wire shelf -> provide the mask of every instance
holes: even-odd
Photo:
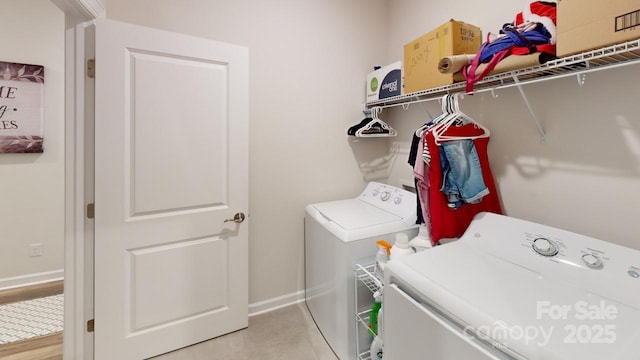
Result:
[[[357,314],[356,315],[356,319],[363,327],[368,329],[368,328],[370,317],[369,315],[371,310],[366,310]]]
[[[571,76],[576,76],[580,85],[584,80],[584,75],[591,72],[631,65],[640,63],[640,39],[631,41],[553,60],[537,66],[509,71],[488,76],[474,85],[474,91],[469,94],[479,93],[528,84]],[[389,107],[426,101],[435,100],[448,93],[459,92],[465,92],[466,82],[460,82],[452,84],[366,103],[366,107]]]
[[[375,264],[364,266],[356,263],[356,268],[355,273],[356,279],[361,282],[373,293],[379,290],[382,286],[382,284],[378,278],[374,274]]]

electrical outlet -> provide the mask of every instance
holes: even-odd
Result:
[[[30,244],[29,247],[29,257],[38,257],[43,255],[43,245],[41,244]]]

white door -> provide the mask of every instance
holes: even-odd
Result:
[[[224,221],[248,210],[248,50],[243,47],[102,19],[96,20],[95,132],[95,360],[144,359],[246,327],[248,323],[248,222]]]

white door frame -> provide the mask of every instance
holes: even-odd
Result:
[[[86,313],[93,310],[87,308],[87,292],[92,291],[93,278],[85,276],[86,251],[87,243],[93,236],[91,227],[86,226],[85,208],[87,202],[85,198],[85,151],[84,83],[85,66],[83,34],[76,33],[76,25],[105,16],[105,7],[101,0],[50,0],[54,4],[64,12],[66,25],[65,44],[65,238],[64,291],[64,314],[63,359],[67,360],[78,359],[93,359],[92,345],[88,350],[86,345],[93,340],[86,331]]]

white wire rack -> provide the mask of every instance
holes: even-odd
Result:
[[[636,64],[640,63],[640,39],[631,41],[553,60],[537,66],[509,71],[488,76],[479,82],[475,84],[473,94],[489,91],[493,92],[500,89],[551,80],[571,76],[576,76],[579,84],[583,85],[586,73]],[[367,108],[376,107],[381,108],[411,104],[411,103],[435,100],[448,93],[457,92],[464,92],[466,84],[462,82],[442,86],[371,102],[365,104]]]
[[[357,290],[359,285],[362,284],[370,290],[372,294],[379,290],[382,286],[381,282],[374,274],[375,264],[368,265],[364,266],[356,263],[355,268],[355,288],[356,298],[358,292]],[[369,322],[370,308],[363,311],[359,311],[357,297],[355,303],[356,325],[357,329],[356,334],[356,348],[359,352],[361,348],[359,333],[361,331],[365,331],[369,332],[368,328]],[[370,360],[370,355],[369,351],[365,351],[358,354],[358,360]]]
[[[362,283],[373,293],[379,290],[382,285],[379,279],[375,276],[373,272],[374,272],[375,264],[368,265],[364,266],[356,263],[356,270],[355,277],[356,275],[356,280]]]

